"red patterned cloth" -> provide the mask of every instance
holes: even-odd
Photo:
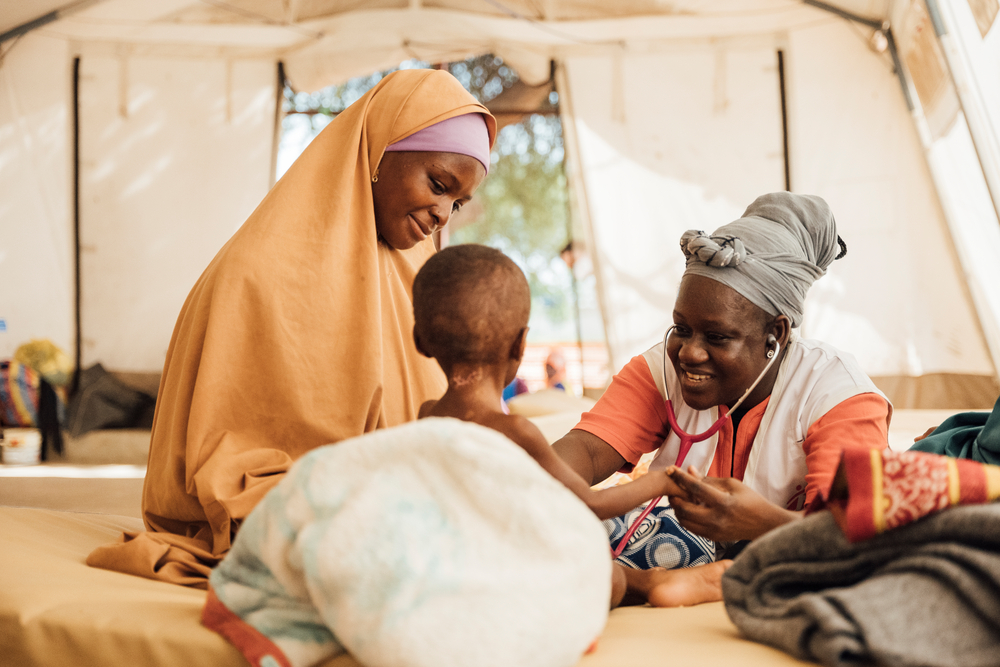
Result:
[[[844,450],[832,488],[825,502],[818,498],[806,513],[829,509],[850,542],[855,542],[870,538],[877,534],[909,523],[950,506],[988,503],[1000,497],[1000,466],[989,465],[973,461],[914,451],[895,452],[887,449],[879,451]]]

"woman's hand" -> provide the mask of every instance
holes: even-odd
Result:
[[[777,527],[801,517],[801,513],[789,511],[772,504],[740,481],[732,478],[703,477],[691,466],[687,472],[675,467],[667,468],[668,474],[687,497],[670,496],[669,500],[681,525],[686,529],[698,535],[717,541],[751,540]]]

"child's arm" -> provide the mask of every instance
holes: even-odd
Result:
[[[649,472],[633,482],[601,490],[594,490],[552,449],[536,426],[525,418],[510,416],[510,429],[500,429],[525,450],[549,473],[577,495],[602,520],[619,516],[658,496],[684,495],[679,486],[669,478],[664,470]]]

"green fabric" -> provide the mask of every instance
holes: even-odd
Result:
[[[929,436],[915,443],[910,449],[944,455],[954,458],[970,459],[978,462],[996,465],[1000,465],[1000,399],[998,399],[991,413],[977,412],[960,413],[948,418]]]

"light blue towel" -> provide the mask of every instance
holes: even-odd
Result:
[[[428,419],[316,449],[298,461],[244,522],[229,554],[211,574],[211,592],[202,621],[231,640],[254,665],[306,667],[347,650],[364,664],[414,667],[573,666],[602,630],[608,613],[611,567],[605,531],[585,505],[545,471],[517,445],[493,430],[451,419]]]

